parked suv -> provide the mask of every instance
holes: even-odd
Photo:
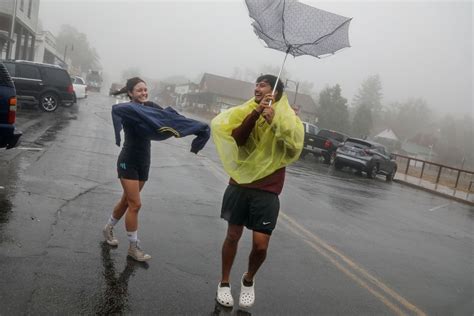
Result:
[[[316,157],[323,157],[325,164],[333,164],[336,153],[337,148],[344,142],[347,136],[339,132],[331,130],[323,129],[319,129],[314,125],[312,126],[316,127],[311,129],[311,125],[308,125],[308,129],[305,124],[305,131],[304,148],[301,157],[305,158],[303,157],[308,153],[312,153]]]
[[[301,154],[300,157],[304,159],[304,158],[308,153],[312,153],[314,150],[314,145],[316,134],[318,133],[319,129],[317,126],[307,122],[302,122],[303,124],[305,133],[304,138],[304,146]]]
[[[348,138],[341,147],[337,149],[334,165],[335,169],[341,169],[346,166],[354,168],[361,172],[366,172],[368,178],[375,178],[377,174],[382,174],[386,176],[386,181],[392,181],[397,170],[397,165],[391,154],[387,152],[384,146],[374,142],[356,138]]]
[[[17,130],[14,125],[16,118],[16,93],[14,84],[4,64],[0,63],[0,148],[5,148],[9,149],[14,147],[17,145],[22,133]]]
[[[68,72],[64,69],[56,65],[16,60],[7,60],[2,62],[4,63],[13,79],[17,93],[18,102],[27,103],[34,103],[39,105],[42,110],[49,112],[55,111],[59,105],[71,106],[74,102],[74,92],[72,83]]]

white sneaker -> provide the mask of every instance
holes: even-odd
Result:
[[[221,287],[221,283],[218,284],[218,285],[216,297],[216,301],[221,305],[225,307],[233,307],[234,303],[234,301],[231,292],[231,288],[229,284],[229,287]]]
[[[103,233],[106,243],[112,246],[118,246],[118,239],[114,236],[113,231],[113,226],[108,224],[107,223],[103,229]]]
[[[255,280],[254,278],[252,286],[245,286],[243,282],[246,273],[244,273],[241,280],[241,289],[239,299],[239,306],[243,308],[249,308],[253,306],[255,301],[255,288],[254,290],[255,284]]]
[[[135,243],[130,243],[130,245],[128,251],[128,256],[129,256],[137,261],[143,262],[148,260],[152,258],[151,257],[149,254],[147,254],[139,247],[138,242],[133,242]]]

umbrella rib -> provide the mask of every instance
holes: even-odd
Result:
[[[255,19],[256,18],[251,15],[250,16],[254,22],[255,23],[259,26],[258,29],[259,32],[264,35],[269,39],[275,42],[279,42],[279,40],[272,37],[267,34],[268,33],[263,32],[263,28],[259,21]],[[288,42],[287,42],[284,34],[284,30],[282,30],[282,32],[284,40],[285,47],[289,48]],[[282,18],[283,22],[282,29],[284,26],[284,17],[282,12]],[[283,6],[284,4],[283,11],[284,11],[286,6],[286,2],[285,0]],[[254,25],[254,30],[256,30],[257,29]]]
[[[297,45],[298,49],[300,46],[307,45],[312,45],[317,44],[324,39],[329,36],[332,35],[342,27],[346,24],[350,22],[353,19],[351,18],[345,21],[336,28],[331,32],[322,36],[314,41],[314,42],[299,44]]]
[[[291,45],[289,47],[289,44],[286,39],[285,32],[285,25],[286,25],[285,21],[285,17],[284,15],[286,7],[286,1],[283,1],[283,5],[282,16],[282,34],[285,45],[286,46],[290,49]],[[287,54],[289,51],[288,49]]]

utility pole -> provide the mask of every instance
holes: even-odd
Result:
[[[285,82],[285,87],[288,87],[288,82],[291,82],[295,84],[296,86],[295,92],[293,105],[297,104],[296,103],[297,93],[298,95],[299,82],[294,81],[289,79],[286,79]]]
[[[9,42],[8,40],[7,46],[6,59],[10,59],[11,57],[12,45],[14,41],[13,39],[15,23],[16,22],[17,2],[17,0],[14,0],[12,17],[12,21],[10,29],[9,38]]]

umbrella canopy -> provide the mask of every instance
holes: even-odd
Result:
[[[324,55],[332,54],[341,49],[350,46],[348,32],[349,26],[351,19],[346,17],[335,14],[309,6],[294,0],[246,0],[247,5],[250,17],[255,21],[252,24],[257,35],[271,48],[285,52],[294,56],[309,55],[319,58]]]

